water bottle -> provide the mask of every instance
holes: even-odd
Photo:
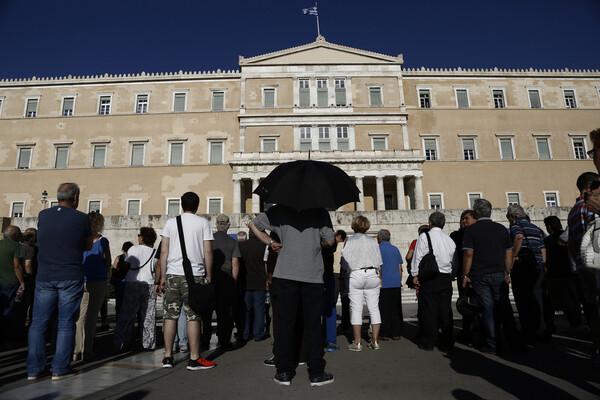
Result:
[[[20,285],[14,299],[14,302],[17,303],[21,302],[22,299],[23,287],[21,286]]]
[[[270,294],[271,293],[267,292],[265,300],[265,304],[269,305],[270,303]]]

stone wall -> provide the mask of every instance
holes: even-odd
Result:
[[[364,215],[371,221],[371,227],[368,233],[375,236],[379,229],[388,229],[391,233],[391,243],[398,247],[403,257],[406,253],[412,240],[417,237],[417,230],[420,225],[427,223],[431,210],[396,210],[392,211],[334,212],[330,213],[334,229],[343,229],[348,233],[353,233],[350,227],[353,216]],[[169,218],[164,215],[148,215],[146,216],[107,216],[105,222],[105,229],[104,234],[109,240],[113,259],[119,254],[123,242],[130,241],[137,245],[137,235],[141,226],[149,226],[155,228],[159,236],[161,229]],[[543,219],[548,216],[555,215],[559,217],[565,226],[570,207],[532,207],[526,209],[531,221],[545,230]],[[230,214],[231,227],[228,233],[236,233],[240,231],[248,231],[247,226],[255,214]],[[460,214],[464,210],[456,209],[442,210],[446,217],[445,233],[449,234],[459,227]],[[23,229],[37,226],[37,218],[3,218],[3,228],[10,224],[16,225]],[[506,208],[493,210],[492,219],[499,222],[508,227],[508,223],[505,216]],[[202,215],[209,219],[214,230],[216,225],[216,215]]]

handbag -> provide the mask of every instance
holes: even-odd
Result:
[[[600,235],[596,234],[600,227],[596,226],[596,219],[590,225],[583,237],[581,243],[580,253],[582,257],[584,265],[588,268],[596,272],[600,270],[600,241],[599,243]]]
[[[194,278],[191,263],[187,255],[183,231],[181,216],[176,217],[183,261],[183,266],[187,284],[188,284],[188,305],[196,314],[201,315],[211,312],[215,306],[215,290],[214,286],[211,282],[201,283],[197,283]]]
[[[429,233],[425,232],[428,242],[429,249],[429,253],[424,256],[421,260],[419,264],[419,270],[418,275],[419,281],[426,281],[434,279],[439,273],[438,265],[434,255],[430,237]]]
[[[524,227],[517,221],[517,225],[519,225],[522,231],[524,236],[527,243],[527,247],[521,247],[518,254],[519,262],[522,265],[535,266],[536,270],[541,270],[535,252],[531,246],[528,237],[525,233]]]
[[[463,294],[457,299],[456,306],[457,310],[463,317],[473,319],[473,320],[477,318],[479,314],[483,312],[483,307],[478,299],[474,289],[470,286],[468,286]]]

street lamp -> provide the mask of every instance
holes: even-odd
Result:
[[[44,209],[46,208],[48,193],[45,189],[42,193],[41,203],[42,203]]]

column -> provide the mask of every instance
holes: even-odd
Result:
[[[241,180],[238,178],[234,178],[233,181],[233,213],[241,213]]]
[[[422,181],[422,176],[416,176],[414,177],[415,181],[415,201],[416,209],[425,209],[424,202],[423,194]]]
[[[376,177],[376,186],[377,206],[377,210],[385,210],[385,203],[384,192],[383,177]]]
[[[404,185],[404,177],[402,176],[398,176],[400,177],[396,177],[397,200],[397,209],[400,210],[405,210],[406,208],[405,196]]]
[[[403,149],[405,150],[409,150],[409,140],[408,135],[407,124],[406,123],[401,125],[402,129],[403,143]]]
[[[253,178],[252,181],[252,213],[260,213],[260,196],[254,194],[254,190],[258,187],[259,183],[259,179],[257,178]]]
[[[364,197],[363,178],[361,177],[356,177],[355,180],[356,181],[356,185],[360,191],[359,196],[359,202],[356,203],[356,210],[359,211],[364,211]]]

